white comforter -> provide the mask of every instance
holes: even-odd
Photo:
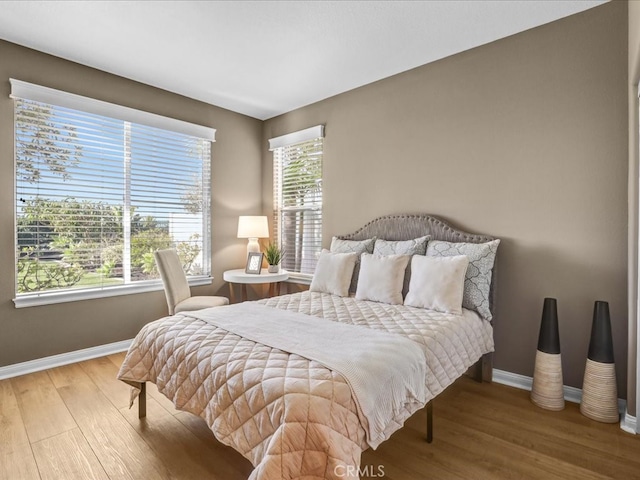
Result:
[[[212,308],[190,313],[194,317],[250,340],[318,362],[329,369],[343,376],[351,389],[361,424],[366,433],[368,445],[374,449],[404,424],[406,419],[426,404],[426,363],[424,348],[404,336],[324,319],[296,312],[279,310],[252,301],[220,308]]]
[[[221,442],[233,447],[251,461],[255,468],[250,478],[259,479],[320,478],[325,479],[343,478],[344,466],[359,466],[361,451],[367,447],[365,436],[349,386],[341,375],[316,362],[241,337],[198,319],[186,312],[147,324],[134,341],[119,373],[119,379],[132,382],[152,381],[178,408],[202,416]],[[375,303],[317,293],[304,292],[261,301],[264,305],[373,329],[397,333],[414,341],[425,349],[427,364],[425,383],[427,390],[426,401],[434,397],[461,375],[485,353],[493,351],[492,329],[489,323],[482,320],[474,313],[465,310],[462,316],[449,315],[416,308]]]

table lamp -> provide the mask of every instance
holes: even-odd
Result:
[[[248,238],[247,250],[247,254],[251,252],[260,252],[260,246],[258,242],[258,238],[269,238],[268,221],[266,216],[239,216],[237,238]]]

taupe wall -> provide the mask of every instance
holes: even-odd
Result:
[[[627,411],[629,415],[636,416],[637,354],[637,311],[638,289],[638,150],[638,131],[639,127],[638,116],[638,83],[640,79],[640,0],[629,1],[628,17],[629,15],[628,26],[629,50],[628,55],[629,143],[629,220],[629,239],[628,246],[629,267],[628,272],[629,282],[629,327],[628,342],[629,346]]]
[[[212,146],[212,243],[214,285],[195,289],[195,293],[211,294],[223,288],[222,271],[242,264],[246,250],[243,241],[235,238],[238,214],[259,214],[261,210],[261,121],[50,56],[0,40],[0,226],[0,362],[0,366],[131,338],[137,333],[142,325],[167,314],[163,291],[103,299],[21,309],[14,309],[14,214],[13,103],[9,98],[10,87],[9,78],[15,78],[216,128],[218,141]]]
[[[328,246],[332,234],[349,233],[377,216],[395,213],[425,212],[440,215],[467,230],[495,235],[503,240],[499,250],[499,298],[495,328],[496,368],[532,376],[543,297],[558,297],[565,384],[581,387],[595,299],[610,301],[620,394],[625,397],[627,354],[627,170],[628,166],[627,87],[627,2],[613,2],[574,16],[504,39],[331,98],[267,121],[263,133],[263,185],[265,213],[271,210],[272,155],[266,150],[268,138],[318,124],[326,124],[324,159],[324,243]]]

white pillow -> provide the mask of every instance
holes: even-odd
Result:
[[[465,276],[469,261],[468,257],[464,255],[445,257],[434,257],[414,255],[411,263],[412,273],[408,293],[404,301],[405,305],[461,315]]]
[[[349,291],[354,292],[356,291],[360,265],[360,255],[365,252],[368,253],[373,253],[376,237],[363,240],[344,240],[334,236],[331,243],[330,251],[334,253],[349,253],[353,252],[357,254],[357,258],[352,279],[351,280]]]
[[[492,313],[490,309],[491,280],[497,251],[500,240],[497,239],[486,243],[479,243],[451,242],[434,240],[428,243],[426,254],[428,256],[440,257],[464,255],[468,257],[470,262],[467,270],[464,288],[463,307],[478,312],[485,320],[492,321]]]
[[[419,238],[403,241],[390,241],[382,239],[376,239],[373,251],[374,254],[385,255],[397,254],[406,255],[425,255],[428,242],[432,237],[428,235]],[[405,271],[405,275],[403,287],[403,297],[408,293],[411,274],[411,263],[410,260]]]
[[[408,255],[391,255],[385,256],[366,253],[362,253],[360,260],[361,261],[356,293],[355,297],[359,300],[367,300],[391,304],[403,304],[403,299],[402,292],[405,273],[406,268],[410,258]]]
[[[348,296],[351,280],[358,255],[355,253],[332,253],[325,249],[321,252],[310,287],[309,291],[328,293],[344,297]]]

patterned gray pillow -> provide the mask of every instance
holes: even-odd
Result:
[[[469,259],[469,265],[465,276],[463,302],[462,307],[478,312],[483,318],[491,322],[492,314],[489,308],[489,299],[493,265],[500,240],[495,240],[480,244],[472,243],[439,241],[435,240],[428,243],[426,252],[427,256],[438,256],[443,257],[459,255],[466,255]]]
[[[412,255],[416,254],[421,255],[425,255],[428,241],[430,240],[431,236],[425,236],[415,239],[403,241],[391,241],[380,239],[376,240],[373,253],[380,255]]]
[[[357,286],[357,280],[359,275],[360,265],[360,255],[363,253],[373,253],[376,237],[360,241],[348,240],[340,239],[334,236],[331,243],[330,250],[333,253],[355,253],[358,255],[350,286],[349,291],[355,293]]]
[[[427,247],[427,243],[432,237],[427,235],[419,238],[403,241],[390,241],[381,239],[377,239],[374,246],[374,254],[386,256],[387,255],[425,255]],[[411,259],[406,267],[403,285],[403,298],[408,293],[411,274]]]

